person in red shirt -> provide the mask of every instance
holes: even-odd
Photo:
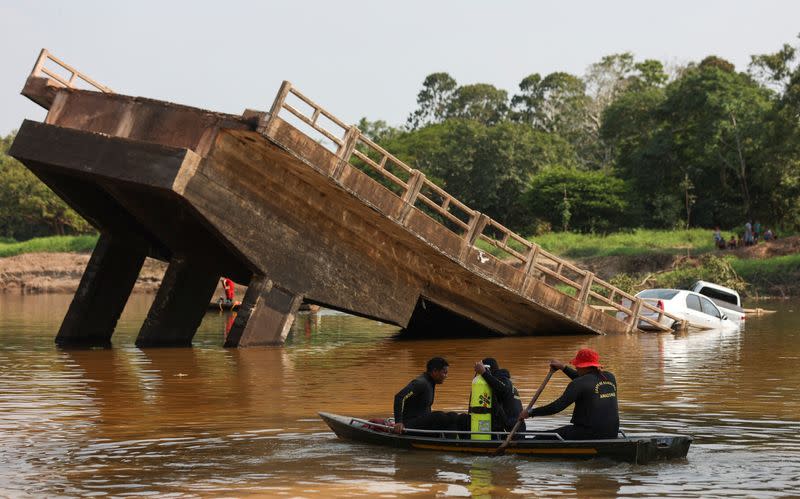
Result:
[[[225,276],[221,280],[224,292],[225,292],[225,305],[232,305],[234,300],[234,295],[235,297],[234,290],[235,286],[233,281]]]

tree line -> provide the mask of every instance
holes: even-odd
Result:
[[[461,201],[527,235],[553,229],[598,232],[629,228],[736,227],[754,219],[792,231],[800,228],[800,58],[794,45],[786,44],[775,53],[752,56],[747,70],[738,72],[732,63],[712,55],[699,62],[668,68],[658,60],[638,60],[630,53],[608,55],[589,67],[583,76],[558,71],[544,76],[536,73],[523,78],[514,94],[485,83],[459,85],[447,72],[435,73],[425,77],[414,108],[403,127],[389,127],[385,122],[362,119],[358,127],[375,141],[413,167],[420,170]]]

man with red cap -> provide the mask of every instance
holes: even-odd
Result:
[[[569,362],[575,366],[574,370],[558,360],[551,360],[550,365],[553,370],[563,370],[572,380],[558,399],[544,406],[527,411],[523,409],[518,418],[522,420],[528,417],[552,415],[562,411],[570,405],[575,404],[571,421],[572,424],[552,430],[566,440],[607,439],[616,438],[619,428],[619,422],[616,381],[614,375],[601,369],[598,352],[588,348],[578,350],[576,357]]]

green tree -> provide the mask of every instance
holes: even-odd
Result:
[[[625,220],[627,209],[626,193],[627,187],[624,181],[599,171],[584,171],[573,168],[553,167],[542,171],[532,177],[527,187],[525,199],[533,217],[545,220],[554,226],[561,225],[566,230],[568,224],[573,230],[589,232],[610,230],[627,225]]]
[[[601,124],[601,117],[604,111],[630,84],[630,77],[636,68],[633,53],[627,52],[603,57],[600,61],[589,66],[584,78],[587,88],[587,92],[591,98],[591,102],[589,106],[589,118],[592,126],[599,131]]]
[[[671,83],[663,90],[657,86],[638,91],[627,90],[605,111],[601,133],[606,142],[613,145],[619,174],[632,182],[637,212],[646,226],[676,227],[681,218],[689,219],[688,209],[693,211],[691,219],[695,225],[739,225],[746,218],[759,215],[754,208],[762,205],[766,184],[761,180],[769,161],[767,142],[772,94],[758,84],[749,76],[735,71],[732,64],[712,55],[698,65],[688,69],[682,78]],[[670,207],[671,202],[684,207],[676,210]],[[687,186],[692,186],[694,191],[689,194]]]
[[[753,207],[759,194],[753,191],[753,175],[763,166],[766,154],[765,143],[765,125],[771,105],[771,93],[759,85],[749,76],[732,70],[733,65],[716,57],[710,57],[672,86],[662,107],[668,126],[665,130],[672,134],[672,144],[681,168],[702,196],[698,195],[697,210],[714,215],[703,220],[704,225],[714,225],[714,217],[729,225],[754,216]]]
[[[461,86],[456,89],[447,107],[447,118],[459,118],[472,120],[489,125],[498,123],[506,117],[508,110],[508,97],[506,91],[484,83],[473,84]]]
[[[673,227],[680,218],[679,209],[669,209],[674,205],[680,207],[680,200],[668,187],[678,180],[677,173],[673,172],[676,161],[671,146],[669,133],[662,133],[666,125],[659,114],[660,108],[666,97],[664,89],[654,87],[624,93],[604,111],[600,138],[613,150],[616,173],[631,184],[628,201],[630,207],[629,222],[633,225],[640,225],[660,227]]]
[[[0,139],[0,234],[5,237],[21,239],[47,235],[63,235],[67,233],[85,233],[92,232],[91,226],[71,209],[31,172],[15,159],[6,154],[14,138],[14,133]]]
[[[734,64],[724,59],[714,55],[710,55],[705,58],[700,62],[699,67],[702,69],[712,68],[716,68],[723,72],[730,73],[734,73],[736,72]]]
[[[760,186],[764,186],[759,206],[762,219],[781,224],[788,229],[800,229],[800,166],[800,62],[797,48],[785,43],[776,53],[753,56],[750,68],[751,73],[777,92],[769,117],[770,126],[766,127],[768,155],[765,156],[764,167],[756,173],[756,180]]]
[[[564,232],[568,231],[571,218],[572,214],[570,210],[571,206],[567,192],[566,185],[564,191],[564,198],[559,210],[561,214],[562,224],[562,229]]]
[[[362,117],[357,124],[357,128],[368,138],[375,142],[379,142],[389,140],[395,137],[401,133],[400,129],[388,125],[384,120],[370,121],[365,117]]]
[[[636,91],[640,91],[652,88],[657,88],[662,87],[666,84],[668,77],[663,65],[660,61],[649,59],[635,64],[634,66],[636,73],[629,77],[628,90]]]
[[[411,113],[407,120],[407,126],[413,130],[430,124],[442,122],[447,116],[449,107],[455,91],[457,87],[457,82],[447,72],[439,72],[428,75],[423,82],[423,87],[417,96],[417,109]]]
[[[520,93],[513,96],[511,103],[513,111],[512,118],[516,121],[529,124],[539,130],[567,135],[580,132],[586,119],[586,109],[588,98],[585,93],[585,85],[581,79],[573,75],[562,72],[550,73],[543,79],[538,73],[530,74],[519,83]]]
[[[578,161],[570,145],[558,136],[536,130],[526,125],[507,121],[494,125],[487,125],[477,121],[462,119],[450,119],[445,122],[405,133],[381,145],[413,167],[421,170],[432,180],[463,202],[516,230],[526,229],[531,220],[523,198],[530,176],[542,169],[557,164],[574,166]]]
[[[590,66],[584,78],[586,82],[587,92],[590,98],[586,107],[586,128],[584,144],[578,148],[584,157],[587,164],[599,168],[609,168],[614,162],[616,155],[615,145],[606,141],[602,130],[606,112],[617,100],[630,93],[652,92],[663,87],[668,78],[662,62],[649,59],[637,63],[632,53],[627,52],[603,57],[600,61]]]

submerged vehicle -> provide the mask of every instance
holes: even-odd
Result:
[[[718,329],[727,330],[739,328],[742,322],[738,317],[734,321],[724,312],[708,297],[694,291],[675,289],[646,289],[634,295],[655,306],[661,310],[688,322],[689,327],[697,329]],[[651,310],[647,309],[640,314],[659,321],[669,327],[676,327],[675,320]],[[639,328],[643,330],[654,329],[652,325],[645,321],[640,321]],[[631,303],[624,303],[629,300],[624,300],[622,305],[630,307]]]
[[[563,440],[557,433],[521,432],[505,449],[504,453],[546,458],[576,458],[580,459],[603,458],[639,464],[668,459],[685,458],[693,437],[676,435],[627,437],[623,433],[621,438],[597,440]],[[409,430],[402,434],[393,434],[390,426],[357,418],[319,412],[320,416],[339,438],[360,442],[397,448],[478,454],[494,454],[506,438],[507,432],[485,432],[480,435],[490,434],[493,438],[489,440],[476,440],[471,438],[472,433],[467,431]]]
[[[705,281],[699,280],[691,288],[690,290],[710,298],[729,319],[735,322],[745,321],[746,316],[745,311],[742,307],[741,299],[738,292],[730,288]]]

